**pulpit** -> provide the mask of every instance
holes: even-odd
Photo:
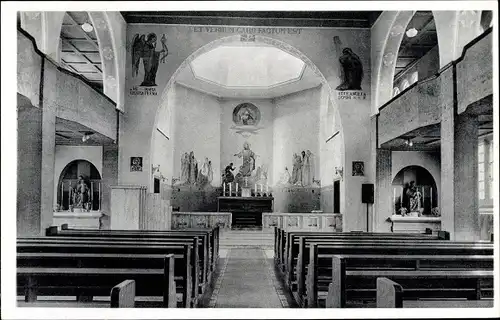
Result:
[[[247,226],[262,226],[262,213],[267,212],[273,212],[273,205],[274,197],[223,197],[218,197],[218,212],[232,212],[232,225]]]

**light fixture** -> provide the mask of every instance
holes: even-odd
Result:
[[[414,28],[412,28],[406,31],[406,35],[411,38],[416,36],[418,34],[418,30]]]
[[[82,142],[85,142],[89,140],[91,136],[92,134],[93,136],[93,132],[86,132],[82,137]]]
[[[404,143],[410,147],[414,146],[413,145],[413,141],[410,139],[406,139]]]
[[[93,27],[90,23],[86,22],[82,24],[81,27],[84,31],[88,33],[92,32],[94,28]]]

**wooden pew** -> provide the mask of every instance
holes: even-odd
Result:
[[[157,269],[156,274],[163,274],[161,257],[170,254],[174,254],[177,261],[175,270],[176,284],[182,295],[183,307],[196,306],[198,297],[197,291],[194,285],[197,281],[198,273],[193,273],[192,260],[193,246],[185,242],[152,244],[142,243],[135,243],[115,244],[107,242],[83,241],[75,243],[57,239],[51,242],[19,239],[17,243],[18,259],[17,258],[18,267],[37,268],[45,267],[50,269],[54,264],[68,268],[80,268],[84,267],[93,269],[104,268],[120,269],[124,267],[138,272],[138,278],[142,273],[140,269]],[[142,282],[136,281],[139,290],[142,286]],[[159,283],[157,278],[156,283]]]
[[[351,232],[341,233],[311,232],[287,232],[281,231],[282,235],[278,244],[277,257],[279,269],[285,272],[287,268],[287,262],[289,265],[289,257],[297,255],[298,249],[298,237],[325,238],[334,238],[338,239],[343,238],[347,239],[358,238],[370,238],[393,239],[433,239],[435,240],[445,238],[447,233],[443,233],[439,236],[430,234],[410,234],[388,233]]]
[[[376,304],[377,308],[490,308],[494,306],[494,302],[493,299],[470,300],[456,300],[452,299],[440,300],[423,300],[428,298],[426,294],[416,295],[416,292],[412,294],[411,298],[416,300],[405,300],[403,287],[399,284],[385,277],[379,277],[377,280],[377,291]],[[331,290],[333,290],[333,284],[331,284]]]
[[[113,235],[118,236],[123,236],[132,235],[140,237],[173,236],[202,236],[207,234],[209,238],[209,245],[208,249],[210,254],[210,267],[211,271],[215,270],[219,255],[219,236],[220,228],[216,227],[212,229],[197,229],[175,230],[96,230],[74,229],[68,229],[67,224],[63,224],[60,231],[55,225],[46,229],[46,236],[56,236],[60,235],[69,236],[109,236]]]
[[[491,293],[493,265],[493,255],[455,255],[452,248],[449,253],[443,248],[431,247],[427,248],[428,254],[422,254],[426,248],[416,248],[414,251],[412,246],[400,246],[405,252],[399,252],[391,250],[385,255],[383,247],[373,248],[366,252],[359,254],[325,256],[324,261],[331,260],[330,264],[324,263],[319,267],[317,245],[313,245],[311,252],[312,263],[309,265],[307,277],[307,292],[306,302],[308,307],[317,307],[319,292],[326,291],[329,283],[333,283],[335,291],[329,293],[330,305],[334,307],[345,307],[345,301],[354,297],[375,301],[376,277],[390,275],[404,281],[409,285],[416,286],[411,281],[417,282],[424,287],[421,288],[447,285],[452,290],[429,290],[429,295],[436,294],[445,294],[449,297],[466,297],[470,299],[478,299],[477,293],[487,295]],[[429,283],[424,276],[429,274],[429,279],[436,279],[440,280]],[[479,279],[487,279],[479,291]],[[347,282],[344,278],[350,276],[357,283]],[[461,291],[453,287],[453,281],[459,286],[463,286]],[[451,280],[446,280],[447,275]],[[459,279],[467,279],[463,281]]]
[[[193,260],[197,260],[199,264],[200,276],[198,281],[200,294],[203,294],[211,283],[212,273],[210,265],[210,249],[207,235],[186,235],[180,234],[168,235],[139,233],[122,233],[118,232],[108,233],[102,233],[98,231],[91,233],[74,234],[58,233],[57,235],[45,239],[56,239],[58,238],[70,241],[86,241],[90,239],[94,241],[132,242],[143,242],[152,244],[159,242],[185,241],[190,242],[195,238],[199,239],[197,254],[199,256],[193,255]]]
[[[135,280],[125,280],[111,289],[110,299],[111,301],[111,308],[135,308]],[[175,287],[171,287],[168,292],[175,293]],[[172,281],[172,285],[175,285],[175,281]],[[174,296],[174,294],[171,295]]]
[[[175,284],[175,262],[173,253],[160,258],[163,262],[163,268],[126,268],[127,256],[118,259],[124,264],[121,268],[107,267],[107,258],[101,259],[101,267],[94,268],[58,266],[43,267],[23,266],[17,268],[17,288],[18,294],[25,295],[25,302],[36,302],[38,296],[76,296],[78,302],[91,302],[94,296],[105,296],[111,294],[111,307],[134,307],[135,295],[159,295],[163,297],[162,307],[177,307],[177,302]],[[22,260],[27,264],[34,264],[49,257],[32,257],[31,262],[26,263],[28,258]],[[80,257],[80,261],[87,259],[97,259],[86,257]],[[57,264],[58,259],[51,259],[53,264]],[[118,281],[122,282],[117,286],[113,285]]]
[[[376,242],[391,244],[394,243],[443,243],[441,241],[426,237],[411,237],[409,238],[403,235],[393,235],[389,237],[373,234],[371,235],[365,235],[361,237],[337,235],[333,236],[318,237],[316,236],[300,236],[298,237],[292,236],[290,242],[293,242],[293,247],[287,257],[286,265],[284,269],[284,276],[286,283],[286,285],[290,287],[297,279],[294,273],[303,274],[309,257],[309,243],[334,243],[343,242],[347,243],[370,244]]]

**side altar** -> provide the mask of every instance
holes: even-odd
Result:
[[[274,198],[272,197],[253,197],[231,196],[218,197],[218,212],[232,212],[232,225],[262,226],[262,214],[265,212],[273,212]]]

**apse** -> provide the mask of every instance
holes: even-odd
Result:
[[[333,172],[340,159],[335,155],[322,164],[322,153],[335,151],[325,147],[326,138],[333,135],[335,125],[333,107],[329,101],[329,92],[323,88],[322,79],[302,60],[276,47],[262,43],[233,42],[221,45],[196,57],[179,72],[162,106],[154,139],[153,167],[159,166],[165,185],[173,190],[172,197],[184,190],[203,192],[215,200],[204,209],[216,211],[216,197],[223,186],[228,193],[228,183],[232,183],[233,190],[245,186],[258,191],[288,188],[301,190],[321,188],[322,174]],[[315,199],[311,208],[298,210],[313,210],[318,208],[320,193],[308,191]],[[158,169],[155,178],[157,184]],[[189,209],[200,209],[196,206]]]

